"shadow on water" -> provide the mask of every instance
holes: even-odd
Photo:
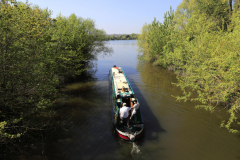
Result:
[[[169,71],[160,67],[153,67],[150,63],[137,62],[137,68],[131,63],[132,58],[129,58],[130,53],[125,56],[119,53],[117,58],[115,57],[118,61],[104,60],[98,62],[98,70],[92,70],[92,73],[88,72],[87,80],[81,80],[81,84],[78,80],[68,87],[71,97],[61,112],[61,120],[67,124],[65,130],[57,131],[50,134],[46,140],[44,156],[48,159],[148,159],[201,159],[199,155],[204,155],[208,157],[207,159],[212,159],[218,155],[222,155],[228,158],[231,152],[226,152],[227,148],[225,145],[229,147],[234,140],[233,138],[229,140],[225,140],[223,145],[223,139],[229,134],[222,134],[222,137],[216,138],[220,131],[210,132],[214,126],[208,125],[208,121],[213,122],[210,116],[201,111],[196,111],[193,107],[195,103],[179,103],[170,95],[180,95],[183,93],[176,87],[172,86],[171,82],[176,82],[176,76]],[[144,119],[145,127],[144,136],[140,139],[133,143],[122,139],[113,133],[108,79],[106,78],[109,70],[115,64],[121,66],[126,74],[131,85],[136,95],[140,102],[141,111]],[[124,60],[129,59],[129,63]],[[218,146],[224,146],[219,149]],[[217,145],[213,147],[215,142]]]
[[[159,134],[163,132],[166,132],[161,126],[158,120],[154,114],[153,113],[150,107],[146,101],[143,95],[137,86],[133,79],[128,79],[135,93],[135,94],[139,101],[140,102],[141,112],[144,119],[144,121],[145,129],[143,138],[139,140],[139,144],[141,141],[143,142],[147,140],[148,141],[158,141],[159,139]]]
[[[126,66],[121,66],[123,69],[126,75],[133,90],[140,103],[141,113],[143,117],[144,121],[145,129],[144,134],[142,138],[137,141],[139,141],[138,143],[142,141],[144,142],[145,140],[150,141],[158,141],[159,139],[159,134],[163,132],[166,132],[161,126],[158,120],[152,111],[151,108],[145,99],[134,80],[135,79],[129,78],[129,75],[134,74],[136,74],[136,69],[132,67]]]
[[[144,142],[144,139],[154,141],[158,140],[158,136],[154,136],[154,132],[158,134],[164,131],[160,126],[157,120],[154,116],[141,93],[134,82],[131,79],[130,82],[137,96],[141,103],[143,115],[145,118],[146,131],[144,137],[135,143],[123,140],[115,134],[113,132],[111,117],[111,111],[109,87],[109,83],[107,78],[99,81],[94,78],[91,79],[91,76],[87,76],[86,79],[81,78],[80,82],[76,82],[65,86],[64,90],[69,96],[65,99],[63,104],[56,113],[55,121],[59,121],[59,127],[48,133],[45,138],[41,149],[37,148],[27,152],[18,157],[18,159],[59,159],[57,160],[66,159],[109,159],[142,159],[140,148],[137,147]],[[146,117],[151,116],[151,119]]]
[[[166,132],[161,126],[160,123],[157,118],[152,111],[144,96],[141,92],[134,80],[135,79],[129,78],[133,74],[137,74],[136,69],[128,66],[121,66],[123,69],[135,94],[138,99],[140,103],[141,112],[144,120],[145,129],[142,137],[134,142],[127,141],[123,140],[119,137],[116,135],[114,135],[115,139],[121,147],[124,152],[125,156],[123,156],[123,158],[132,159],[148,159],[145,157],[147,153],[142,153],[141,149],[144,145],[144,144],[148,142],[152,143],[156,143],[162,140],[160,138],[160,134]]]
[[[110,145],[105,145],[106,139],[113,139],[111,127],[111,117],[108,88],[108,78],[104,81],[98,81],[93,75],[97,72],[97,68],[92,67],[92,68],[85,72],[80,77],[69,78],[68,81],[61,90],[64,94],[64,95],[59,106],[54,109],[55,114],[53,118],[54,122],[52,129],[48,130],[43,139],[37,139],[29,144],[25,144],[31,146],[22,152],[22,154],[16,157],[8,157],[8,159],[54,159],[62,160],[69,159],[101,159],[102,154],[106,154],[110,150],[116,150]]]
[[[65,127],[66,131],[58,132],[49,136],[47,147],[48,155],[49,159],[56,157],[56,155],[59,155],[59,159],[98,159],[101,155],[101,154],[114,149],[115,148],[105,144],[106,140],[112,137],[110,110],[108,98],[108,82],[104,81],[95,81],[90,84],[87,82],[88,87],[86,89],[85,85],[83,90],[79,87],[78,91],[75,90],[74,96],[65,105],[65,110],[61,112],[62,120],[66,122]],[[52,141],[55,136],[55,141],[51,142]],[[77,91],[80,94],[76,94]]]

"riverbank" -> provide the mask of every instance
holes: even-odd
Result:
[[[227,109],[228,118],[221,122],[221,126],[226,128],[233,133],[239,133],[240,129],[239,122],[240,98],[240,76],[239,45],[240,40],[239,36],[240,30],[240,23],[239,19],[240,15],[235,9],[230,19],[227,11],[221,15],[217,12],[213,2],[209,2],[209,4],[195,4],[193,1],[194,7],[188,4],[192,2],[183,1],[175,12],[172,10],[165,14],[163,23],[158,22],[155,18],[152,24],[145,24],[142,29],[142,33],[139,37],[138,42],[139,49],[144,52],[142,59],[149,61],[156,65],[161,65],[183,76],[178,76],[178,82],[174,84],[179,87],[184,91],[184,96],[176,96],[177,100],[185,100],[198,101],[202,103],[201,105],[197,105],[196,108],[202,108],[208,111],[212,112],[217,108],[219,103],[224,103]],[[202,7],[208,8],[211,5],[215,10],[214,15],[198,9]],[[228,2],[218,5],[227,10]],[[193,96],[191,92],[196,92],[198,96]],[[185,12],[180,11],[185,8]],[[184,16],[188,13],[188,17]],[[223,21],[219,21],[222,17]],[[193,12],[187,12],[191,10]]]
[[[133,34],[110,34],[106,35],[106,39],[109,40],[136,40],[138,38],[139,34],[131,33]]]
[[[105,32],[95,28],[94,21],[90,19],[84,19],[73,14],[68,17],[58,16],[54,19],[51,18],[51,11],[47,9],[41,9],[37,6],[30,5],[28,2],[24,3],[15,1],[2,1],[0,4],[0,46],[1,53],[0,64],[0,145],[11,148],[14,147],[14,141],[20,141],[22,136],[27,137],[34,133],[51,128],[53,122],[49,119],[55,115],[55,108],[57,105],[57,99],[64,95],[58,91],[62,85],[70,80],[79,76],[86,70],[92,67],[89,61],[95,59],[98,54],[108,54],[112,49],[105,47]]]

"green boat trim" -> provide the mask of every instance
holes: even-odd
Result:
[[[110,69],[109,79],[111,84],[111,92],[113,118],[113,124],[119,136],[124,139],[129,140],[135,139],[140,137],[143,133],[144,128],[144,124],[143,119],[141,113],[141,108],[140,106],[137,110],[136,114],[134,114],[130,121],[130,126],[128,129],[127,126],[122,125],[119,112],[121,107],[123,103],[126,103],[128,107],[133,107],[135,99],[140,104],[138,99],[137,99],[133,90],[126,76],[126,75],[121,67],[114,67]]]

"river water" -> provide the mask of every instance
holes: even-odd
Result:
[[[182,95],[182,91],[177,87],[171,84],[177,81],[175,74],[162,67],[153,65],[139,60],[138,57],[140,53],[137,52],[136,40],[118,40],[116,41],[109,41],[107,45],[113,48],[114,52],[111,56],[99,56],[97,62],[95,60],[96,68],[89,73],[91,78],[87,80],[70,84],[65,88],[72,97],[64,99],[62,110],[57,112],[61,117],[61,123],[65,122],[66,126],[62,131],[51,132],[44,140],[40,148],[20,155],[17,159],[31,159],[84,160],[104,160],[108,159],[115,160],[126,160],[130,159],[145,160],[240,160],[240,136],[238,135],[229,133],[226,129],[220,128],[220,123],[226,114],[225,110],[219,110],[211,114],[211,113],[204,110],[193,108],[198,104],[195,102],[179,102],[172,96]],[[140,106],[145,123],[145,129],[144,136],[139,140],[133,143],[120,139],[113,131],[111,116],[108,76],[109,70],[113,65],[121,66],[126,74],[133,89],[140,102]]]

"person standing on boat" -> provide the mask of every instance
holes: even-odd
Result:
[[[130,118],[131,119],[134,115],[134,118],[136,114],[138,109],[139,109],[139,103],[138,105],[137,100],[134,100],[134,104],[132,108],[133,108],[132,114]],[[136,118],[135,117],[135,119],[136,119]]]
[[[129,111],[131,111],[131,108],[126,106],[126,103],[123,103],[123,106],[120,110],[120,117],[122,121],[123,125],[127,125],[129,128],[129,121],[128,123],[129,119]]]

